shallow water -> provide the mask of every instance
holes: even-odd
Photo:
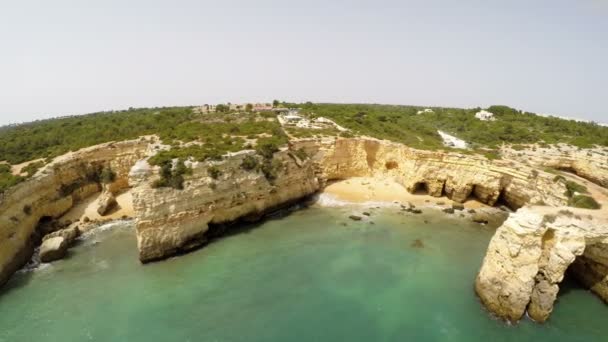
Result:
[[[608,334],[608,307],[587,291],[572,285],[560,296],[555,312],[547,324],[539,325],[526,321],[512,327],[491,318],[480,305],[473,291],[473,282],[493,230],[439,214],[404,216],[392,208],[376,209],[370,219],[355,223],[346,218],[355,208],[309,208],[224,238],[196,252],[162,262],[142,266],[138,263],[132,224],[124,224],[90,235],[72,251],[69,258],[33,271],[16,275],[0,294],[0,341],[342,341],[605,341]],[[415,240],[422,241],[422,247],[415,247]]]

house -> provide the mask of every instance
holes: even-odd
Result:
[[[433,113],[433,110],[429,108],[427,108],[423,110],[419,110],[417,113],[418,115],[428,113]]]
[[[475,116],[476,118],[483,121],[494,121],[495,119],[494,114],[490,112],[483,110],[480,111],[475,114]]]
[[[263,111],[270,111],[273,109],[273,105],[270,103],[256,103],[251,106],[253,106],[252,110],[256,112]]]
[[[214,112],[216,111],[216,106],[214,105],[205,104],[201,106],[195,108],[194,111],[202,114]]]

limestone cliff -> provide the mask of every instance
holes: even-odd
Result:
[[[104,144],[88,148],[59,157],[39,171],[30,179],[10,189],[0,196],[0,284],[4,283],[8,277],[29,260],[34,249],[36,240],[42,238],[36,228],[40,222],[59,217],[81,200],[102,189],[94,174],[99,166],[110,165],[117,176],[114,183],[107,185],[115,191],[128,186],[128,173],[134,163],[144,156],[149,142],[138,140]]]
[[[134,185],[133,198],[137,219],[137,232],[140,260],[147,261],[162,258],[199,245],[209,240],[209,226],[238,220],[245,217],[258,216],[273,208],[309,195],[323,187],[327,181],[358,176],[380,176],[391,177],[413,192],[419,187],[426,188],[431,195],[438,196],[445,194],[456,201],[462,202],[472,195],[493,206],[500,198],[516,208],[532,201],[561,205],[566,203],[564,184],[553,181],[552,175],[535,172],[521,165],[510,165],[504,162],[492,162],[482,157],[440,152],[431,152],[412,149],[400,144],[368,138],[342,139],[333,139],[292,141],[289,151],[278,152],[274,158],[283,165],[275,182],[269,182],[260,171],[246,171],[240,166],[246,155],[254,155],[253,151],[246,151],[228,156],[217,162],[192,163],[193,174],[186,177],[183,191],[170,188],[153,189],[152,185],[158,178],[158,170],[142,161],[133,168],[130,182]],[[291,151],[304,149],[311,158],[301,162]],[[216,180],[207,172],[212,166],[220,176]]]
[[[548,167],[572,172],[601,186],[608,187],[608,149],[599,147],[588,149],[580,149],[573,146],[562,144],[544,147],[538,146],[534,146],[523,149],[517,150],[507,147],[502,148],[501,153],[506,158],[519,161],[537,167]]]
[[[519,163],[495,160],[491,161],[483,157],[456,153],[416,150],[401,144],[367,138],[348,139],[304,140],[292,143],[294,149],[303,148],[313,156],[318,166],[317,172],[323,181],[365,176],[374,176],[391,177],[412,193],[421,188],[436,197],[446,195],[454,201],[463,202],[470,196],[474,196],[481,201],[493,206],[497,201],[502,200],[515,209],[523,206],[528,203],[542,203],[555,206],[567,204],[564,185],[553,180],[554,176]]]
[[[137,164],[131,174],[131,182],[136,185],[133,192],[133,202],[137,217],[137,237],[140,260],[144,262],[165,257],[204,244],[211,236],[210,225],[228,223],[241,219],[255,219],[273,209],[315,193],[320,188],[311,160],[302,161],[289,151],[276,152],[273,159],[278,168],[276,178],[270,182],[260,170],[247,170],[241,167],[244,157],[256,155],[254,151],[244,151],[226,157],[221,161],[198,163],[192,163],[193,174],[185,177],[184,190],[177,190],[170,188],[152,188],[153,181],[158,179],[158,172],[143,161]],[[211,166],[215,171],[216,180],[209,173]]]
[[[553,308],[561,282],[567,269],[574,263],[573,272],[604,300],[608,300],[608,219],[604,213],[579,209],[566,209],[543,207],[526,207],[513,214],[509,218],[497,231],[490,243],[482,267],[476,280],[476,290],[482,301],[490,311],[500,317],[513,321],[519,320],[526,311],[532,319],[541,322],[547,320]]]

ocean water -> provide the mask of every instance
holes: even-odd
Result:
[[[407,216],[392,208],[375,209],[371,217],[359,222],[350,221],[347,216],[361,210],[353,207],[326,208],[312,207],[250,227],[187,255],[143,266],[137,260],[136,245],[132,223],[124,223],[90,234],[70,252],[69,258],[15,276],[0,292],[0,342],[36,341],[352,341],[606,341],[608,337],[608,307],[592,294],[573,283],[566,284],[553,315],[547,324],[539,325],[526,320],[511,326],[492,318],[482,307],[474,293],[473,282],[494,229],[432,212]]]

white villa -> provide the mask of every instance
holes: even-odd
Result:
[[[475,114],[475,116],[476,118],[483,121],[494,121],[495,119],[494,114],[490,112],[483,110],[480,111]]]
[[[433,109],[427,108],[423,110],[419,110],[417,113],[417,115],[428,113],[432,113],[435,111],[431,110]]]

